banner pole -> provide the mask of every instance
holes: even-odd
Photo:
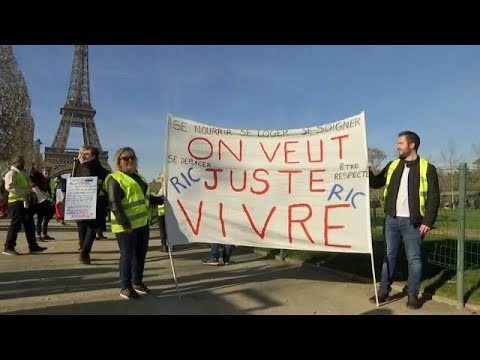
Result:
[[[165,136],[166,136],[164,156],[164,191],[165,201],[167,201],[168,195],[168,180],[169,182],[168,168],[167,164],[168,164],[169,137],[169,131],[172,115],[168,113],[167,119]],[[168,249],[169,256],[172,272],[172,274],[175,284],[178,298],[181,298],[178,281],[174,265],[172,253],[172,247],[169,242],[168,231],[166,231],[167,235],[166,242]],[[167,223],[165,220],[165,225],[167,229]],[[164,214],[166,220],[167,213]],[[165,208],[166,210],[166,206],[164,204]]]
[[[181,294],[179,290],[178,280],[177,279],[174,264],[172,254],[171,246],[168,246],[168,250],[169,256],[172,272],[173,277],[176,287],[177,295],[179,299],[181,298]]]
[[[366,186],[367,202],[367,207],[369,223],[368,225],[369,239],[370,239],[369,244],[372,272],[374,290],[377,308],[379,308],[378,292],[377,288],[377,284],[375,272],[375,267],[373,249],[373,242],[371,220],[371,209],[370,192],[370,188],[369,182],[367,187]],[[364,133],[365,139],[364,143],[367,144],[366,121],[365,111],[361,111],[361,116],[364,122]],[[367,173],[369,173],[368,144],[365,148],[365,155],[367,160],[366,169]],[[367,181],[370,181],[367,176]]]
[[[373,250],[370,254],[371,254],[371,258],[372,272],[374,289],[376,301],[376,305],[378,309],[379,308],[378,291],[377,292],[376,279],[374,261]]]

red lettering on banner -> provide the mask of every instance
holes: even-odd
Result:
[[[329,205],[325,206],[324,221],[324,238],[325,246],[335,247],[342,248],[351,248],[351,246],[349,245],[330,244],[329,241],[328,235],[329,229],[342,229],[346,226],[342,225],[329,225],[328,222],[328,213],[330,209],[341,208],[348,208],[352,205],[348,204],[339,204],[335,205]]]
[[[285,163],[287,164],[301,163],[298,161],[288,161],[288,154],[290,153],[294,153],[297,151],[295,150],[288,150],[287,147],[290,144],[296,144],[299,142],[297,141],[286,141],[284,144],[284,155]]]
[[[327,191],[323,188],[317,189],[313,189],[313,183],[316,182],[324,182],[324,179],[315,179],[313,178],[313,174],[316,173],[324,172],[327,170],[323,169],[319,169],[317,170],[310,170],[310,192],[323,192]]]
[[[268,225],[268,224],[276,209],[275,205],[271,210],[265,222],[261,232],[258,231],[247,208],[245,204],[242,204],[242,207],[245,213],[246,214],[252,228],[262,240],[265,238],[266,232]]]
[[[218,181],[217,172],[223,172],[223,169],[218,169],[208,168],[204,170],[207,172],[213,172],[214,184],[212,185],[207,184],[207,181],[204,182],[204,185],[207,190],[214,190],[216,189],[218,185]]]
[[[194,228],[190,218],[187,213],[180,200],[178,198],[177,200],[177,204],[178,204],[188,223],[193,233],[194,233],[197,237],[200,229],[202,215],[203,201],[200,201],[199,206],[198,212],[197,223],[196,227]]]
[[[195,158],[197,160],[204,160],[208,159],[212,156],[213,152],[213,145],[207,138],[201,137],[198,137],[194,138],[189,142],[187,150],[191,157]],[[201,140],[205,142],[209,145],[210,149],[210,153],[206,156],[203,157],[193,154],[191,150],[191,146],[195,141],[199,141]]]
[[[265,149],[262,142],[260,142],[260,145],[268,161],[271,163],[275,157],[278,150],[280,146],[280,142],[278,143],[277,144],[277,145],[274,152],[273,153],[272,157],[269,157],[269,156],[265,150]]]
[[[288,231],[289,241],[290,245],[293,241],[292,232],[292,224],[296,222],[300,223],[304,232],[311,243],[315,243],[314,242],[306,227],[305,226],[304,222],[308,221],[312,216],[312,210],[310,205],[308,204],[293,204],[288,207]],[[302,219],[293,220],[292,217],[293,209],[297,208],[301,208],[299,207],[308,208],[309,213],[307,217],[306,217]]]
[[[339,140],[339,159],[341,160],[343,157],[343,144],[342,140],[349,137],[349,135],[340,135],[342,136],[331,137],[331,140]]]
[[[223,159],[222,158],[222,153],[221,148],[222,150],[222,143],[224,147],[229,150],[229,151],[237,161],[242,162],[243,152],[243,144],[242,140],[239,140],[239,154],[238,158],[237,155],[233,152],[231,148],[227,146],[227,145],[223,140],[219,140],[219,160]]]
[[[297,173],[303,173],[303,171],[301,170],[278,170],[279,173],[288,173],[289,175],[289,179],[288,194],[291,194],[292,184],[292,174]]]
[[[267,180],[258,178],[255,176],[258,174],[256,173],[261,171],[267,173],[265,174],[269,175],[269,173],[267,170],[263,169],[256,169],[253,173],[253,178],[258,181],[263,183],[265,186],[265,188],[263,190],[259,191],[260,190],[255,190],[251,187],[250,186],[250,191],[254,194],[260,195],[264,194],[269,191],[270,186],[269,182]]]
[[[308,157],[309,163],[312,163],[323,162],[323,140],[320,139],[319,142],[319,153],[320,158],[317,160],[312,160],[310,142],[310,140],[307,141],[307,147]]]
[[[225,225],[223,217],[223,203],[220,202],[219,207],[219,217],[221,224],[222,234],[225,239],[226,236],[226,232]]]
[[[245,169],[243,172],[243,183],[242,187],[238,189],[234,187],[233,182],[233,170],[231,170],[230,173],[230,182],[232,190],[236,192],[240,192],[244,190],[245,190],[246,186],[247,178],[247,173]]]

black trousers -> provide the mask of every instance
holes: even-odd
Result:
[[[161,245],[166,245],[166,241],[167,237],[166,230],[165,216],[159,216],[159,229],[160,233]]]
[[[31,250],[37,248],[38,246],[35,235],[35,226],[33,218],[33,212],[31,207],[25,209],[23,201],[17,201],[9,204],[9,214],[11,218],[11,223],[7,235],[6,241],[4,245],[5,249],[15,249],[18,234],[20,231],[23,224],[30,251]]]
[[[55,212],[54,206],[51,202],[47,201],[43,201],[43,202],[36,205],[37,219],[36,230],[37,236],[40,236],[41,234],[46,235],[48,234],[48,223],[52,218]]]
[[[81,257],[84,258],[90,254],[95,239],[96,231],[96,220],[83,220],[81,221],[77,221],[79,240],[79,245],[81,249]]]
[[[97,207],[97,224],[96,233],[98,236],[102,235],[105,230],[106,232],[106,226],[107,208],[103,207]]]

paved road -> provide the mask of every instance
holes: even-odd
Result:
[[[428,300],[420,310],[414,311],[406,309],[406,298],[401,298],[379,308],[369,303],[368,298],[373,292],[373,284],[343,279],[331,273],[289,264],[263,257],[244,248],[237,249],[229,266],[204,266],[200,260],[208,254],[208,246],[198,245],[173,252],[174,262],[182,296],[178,298],[168,255],[160,252],[160,242],[155,235],[151,241],[146,265],[145,282],[153,291],[137,300],[126,300],[119,297],[118,270],[118,246],[111,233],[107,235],[112,239],[96,241],[92,253],[92,265],[82,265],[78,261],[76,226],[61,227],[53,223],[51,235],[57,239],[45,243],[48,249],[45,253],[32,255],[8,256],[0,254],[0,314],[232,314],[433,314],[460,314],[455,307]],[[27,253],[26,238],[22,233],[18,240],[18,252]],[[3,245],[6,234],[5,230],[0,230],[0,241]],[[460,313],[469,314],[468,310]]]

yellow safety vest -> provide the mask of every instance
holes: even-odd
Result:
[[[164,204],[162,205],[158,205],[158,215],[160,216],[164,216],[165,214],[165,206]]]
[[[150,221],[149,200],[150,192],[148,188],[145,196],[140,186],[134,179],[120,171],[118,171],[109,175],[117,181],[124,192],[125,196],[121,202],[123,208],[130,222],[132,229],[143,227]],[[114,213],[111,211],[111,228],[113,233],[118,233],[126,231],[122,226],[117,223]],[[139,175],[145,183],[147,183],[146,179],[140,175]]]
[[[23,172],[14,169],[13,180],[15,187],[20,188],[25,190],[29,190],[31,187],[31,182],[29,178],[24,176]],[[13,192],[9,192],[8,197],[8,203],[12,203],[20,201],[28,201],[29,199],[29,192],[27,192],[27,195],[21,196]]]
[[[425,216],[426,210],[425,204],[426,204],[428,188],[427,173],[428,165],[428,161],[420,157],[420,181],[419,192],[420,208],[420,212],[423,218]],[[400,162],[400,159],[395,159],[390,165],[387,171],[386,183],[384,191],[384,201],[386,201],[388,190],[392,175],[394,171],[397,167]]]
[[[49,187],[51,196],[51,198],[54,198],[55,197],[55,193],[56,183],[54,179],[50,179],[49,183]]]

